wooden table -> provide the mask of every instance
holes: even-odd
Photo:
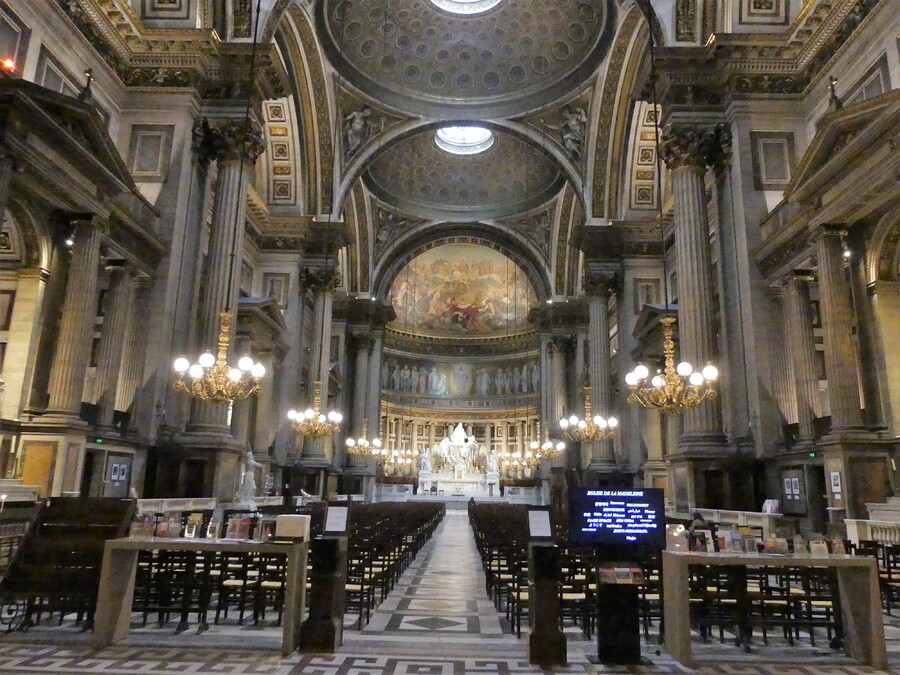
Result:
[[[691,630],[689,616],[689,565],[763,567],[819,567],[836,569],[845,648],[850,657],[883,671],[888,667],[877,564],[873,558],[849,556],[815,556],[808,554],[777,556],[760,554],[663,551],[663,591],[666,649],[675,660],[688,667],[696,665],[691,653]]]
[[[280,544],[251,541],[200,539],[174,539],[147,537],[131,537],[106,540],[105,545],[91,645],[95,648],[102,648],[126,638],[130,625],[138,555],[140,551],[177,551],[276,554],[287,554],[284,608],[282,623],[282,656],[288,656],[299,646],[300,628],[305,608],[306,578],[308,543],[301,541],[289,544]]]

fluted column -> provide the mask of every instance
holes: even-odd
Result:
[[[115,408],[122,411],[131,411],[138,388],[141,384],[144,365],[148,333],[146,323],[146,319],[150,312],[152,281],[149,277],[137,277],[132,280],[133,290],[133,298],[126,335],[121,374],[117,390]],[[134,423],[134,416],[132,411],[131,425]]]
[[[357,333],[352,335],[355,349],[355,367],[353,383],[352,418],[352,424],[347,431],[348,437],[363,436],[370,440],[368,429],[364,427],[364,421],[368,424],[367,414],[368,409],[367,404],[368,394],[371,388],[371,379],[379,379],[381,370],[370,369],[370,351],[375,341],[366,333]],[[366,457],[350,455],[350,462],[351,466],[365,466],[367,462]]]
[[[367,396],[366,416],[368,420],[368,429],[365,430],[368,438],[375,438],[379,433],[381,410],[381,386],[380,375],[382,363],[384,330],[375,330],[373,334],[369,370],[371,374],[368,382],[369,390]]]
[[[309,383],[307,389],[310,397],[309,404],[313,405],[314,382],[320,382],[320,411],[325,412],[328,408],[328,395],[333,292],[339,283],[339,275],[336,269],[312,267],[301,270],[301,285],[312,288],[314,297],[313,312],[313,338],[310,371],[314,381]],[[304,440],[302,458],[322,461],[326,460],[326,438],[308,438]]]
[[[862,420],[855,350],[851,329],[852,309],[850,303],[850,293],[844,272],[844,260],[842,242],[843,231],[839,227],[825,226],[816,244],[819,273],[819,286],[830,406],[832,431],[863,428]]]
[[[589,354],[589,381],[592,392],[592,414],[607,418],[612,416],[611,405],[612,401],[611,388],[611,361],[609,335],[609,295],[612,289],[613,279],[607,275],[595,273],[586,275],[584,282],[584,288],[590,299],[589,304],[588,350]],[[612,440],[608,439],[591,443],[590,468],[602,471],[610,471],[616,468]]]
[[[233,314],[229,361],[234,353],[233,347],[235,334],[239,281],[240,277],[248,187],[254,175],[254,163],[264,147],[258,129],[236,122],[229,122],[219,126],[206,127],[203,152],[217,161],[217,175],[212,215],[211,234],[205,268],[206,286],[204,302],[200,312],[199,327],[199,351],[209,350],[215,354],[220,328],[219,313],[228,308]],[[227,433],[228,406],[194,400],[188,430]]]
[[[550,357],[549,400],[549,406],[550,410],[549,421],[553,428],[557,427],[560,419],[566,414],[565,379],[565,360],[568,347],[571,342],[571,338],[567,336],[553,336],[549,342]]]
[[[88,220],[76,222],[75,226],[73,251],[56,348],[48,389],[49,397],[48,414],[79,418],[84,389],[85,373],[89,363],[96,308],[101,235],[96,223]]]
[[[813,423],[819,404],[819,387],[815,356],[815,340],[813,325],[812,309],[808,284],[813,278],[809,271],[795,271],[788,283],[786,296],[788,315],[792,318],[788,323],[788,341],[790,348],[790,357],[795,384],[796,394],[797,417],[799,426],[799,441],[812,441],[815,437]]]
[[[698,370],[713,361],[715,354],[715,335],[712,318],[713,302],[709,243],[707,201],[704,180],[706,161],[703,155],[702,133],[693,127],[667,132],[662,143],[663,157],[671,172],[674,213],[675,244],[678,279],[678,315],[679,361],[688,361]],[[722,440],[722,427],[718,406],[714,401],[702,404],[684,413],[683,441],[711,441]]]
[[[250,419],[251,407],[257,403],[251,399],[240,405],[233,406],[230,427],[235,440],[245,447],[249,446],[251,441],[250,432]],[[250,352],[250,345],[251,341],[249,335],[245,333],[235,334],[234,345],[236,353],[243,354]]]
[[[785,316],[785,289],[781,287],[767,287],[767,293],[770,320],[769,345],[773,358],[771,376],[775,396],[784,421],[788,424],[793,423],[797,420],[797,405],[796,378],[794,374],[790,356],[791,350],[790,342],[788,338],[788,328]]]
[[[113,423],[117,389],[121,370],[128,320],[133,301],[132,271],[122,264],[111,269],[104,313],[103,327],[99,344],[95,383],[95,397],[99,410],[99,425],[105,427],[111,427]]]

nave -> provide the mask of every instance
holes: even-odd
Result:
[[[362,675],[381,673],[438,673],[442,674],[543,672],[527,663],[525,634],[518,640],[485,591],[485,578],[465,510],[451,510],[362,630],[357,630],[357,615],[347,612],[343,644],[336,655],[293,655],[285,659],[278,656],[279,632],[269,621],[257,626],[223,622],[198,636],[193,630],[175,636],[172,623],[164,628],[140,627],[140,616],[135,613],[128,638],[122,644],[97,651],[89,648],[89,636],[68,619],[59,627],[54,620],[25,632],[0,636],[0,673],[169,673],[173,672]],[[704,645],[695,634],[694,646],[702,666],[695,672],[678,665],[657,644],[657,634],[653,632],[643,644],[644,666],[628,672],[664,673],[691,672],[755,675],[789,672],[804,675],[876,673],[880,671],[860,666],[820,645],[788,647],[771,638],[769,646],[758,645],[750,655],[714,638]],[[614,668],[590,664],[588,656],[596,651],[596,642],[585,640],[579,627],[566,626],[569,666],[552,671],[573,673],[622,672]],[[888,652],[893,672],[900,672],[900,621],[885,616]]]

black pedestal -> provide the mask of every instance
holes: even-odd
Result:
[[[639,587],[635,585],[601,584],[598,589],[597,636],[597,658],[601,663],[618,665],[641,664],[639,609]]]

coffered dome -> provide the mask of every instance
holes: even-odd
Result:
[[[430,129],[394,143],[377,156],[364,175],[367,187],[381,199],[408,212],[425,218],[460,221],[502,217],[522,212],[542,204],[562,189],[564,178],[555,161],[527,142],[510,134],[494,131],[487,137],[462,134],[460,126]],[[469,130],[486,130],[477,126]]]
[[[378,0],[323,0],[317,7],[317,20],[327,54],[340,73],[374,98],[407,111],[435,116],[469,114],[472,118],[516,114],[550,103],[581,83],[597,67],[606,52],[614,27],[614,7],[611,0],[589,2],[582,0]]]

